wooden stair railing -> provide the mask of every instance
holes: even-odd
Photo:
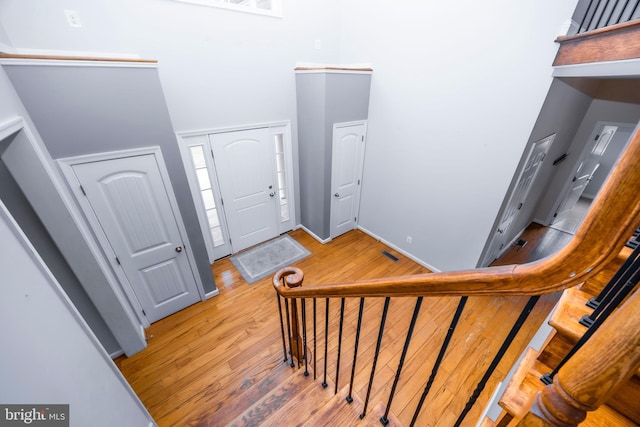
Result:
[[[279,279],[274,279],[274,287],[280,296],[287,298],[402,296],[454,296],[477,295],[495,296],[538,295],[560,291],[579,284],[598,273],[609,262],[615,258],[619,250],[633,233],[640,221],[640,198],[638,194],[640,187],[640,132],[636,131],[621,158],[593,203],[590,211],[579,230],[569,244],[557,253],[539,261],[520,265],[493,267],[453,272],[433,273],[344,283],[300,285],[292,286],[302,279],[299,274],[284,274],[288,286],[283,286]]]
[[[329,307],[331,298],[340,298],[337,368],[335,387],[337,393],[345,297],[359,297],[361,302],[354,351],[351,380],[347,402],[351,403],[351,391],[357,359],[358,338],[362,319],[362,308],[366,297],[385,297],[375,352],[373,356],[371,372],[361,418],[365,417],[385,327],[390,297],[418,297],[384,414],[380,420],[385,426],[389,421],[389,412],[411,340],[414,327],[424,297],[458,296],[460,300],[450,326],[416,408],[410,426],[415,425],[426,397],[436,376],[469,296],[530,296],[528,301],[484,373],[462,411],[453,425],[459,426],[470,411],[520,330],[541,295],[563,290],[577,285],[594,276],[616,258],[620,249],[630,237],[640,222],[640,198],[637,194],[640,184],[640,132],[636,132],[618,163],[594,202],[590,211],[576,235],[568,245],[557,253],[542,260],[527,264],[442,273],[432,273],[335,284],[315,284],[303,286],[304,274],[298,268],[286,267],[274,274],[273,285],[277,292],[279,307],[284,299],[287,316],[287,341],[281,314],[284,359],[287,363],[289,353],[294,368],[293,358],[298,359],[298,368],[304,360],[305,375],[309,375],[309,356],[307,351],[306,298],[313,298],[313,371],[316,378],[316,299],[325,298],[324,388],[327,386],[327,338],[329,334]],[[573,414],[575,409],[553,406],[559,389],[557,385],[544,393],[540,404],[548,405],[555,418],[573,420],[580,416]],[[566,365],[559,379],[570,378],[569,383],[580,391],[582,386],[572,383],[575,374],[569,373],[576,363]],[[297,298],[301,301],[302,325],[299,324]],[[576,406],[581,411],[591,409],[590,403]],[[562,409],[571,409],[572,414],[560,415]],[[627,378],[626,371],[619,379]],[[563,390],[567,389],[566,384],[561,382]],[[629,362],[630,370],[635,362]]]
[[[624,384],[640,367],[640,331],[637,324],[640,319],[640,292],[635,292],[593,335],[559,371],[552,383],[538,393],[529,412],[518,425],[525,426],[575,426],[584,420],[588,411],[593,411],[602,405],[613,395],[617,388]]]

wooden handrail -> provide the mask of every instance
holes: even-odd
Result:
[[[282,297],[292,298],[335,297],[410,296],[513,295],[537,295],[556,292],[578,285],[596,274],[614,259],[640,222],[640,166],[640,132],[636,131],[621,158],[595,200],[581,227],[567,246],[555,254],[541,260],[527,264],[484,268],[454,272],[434,273],[376,279],[342,283],[289,287],[283,285],[279,277],[274,277],[274,287]],[[285,274],[287,270],[283,269],[277,274]]]
[[[525,426],[576,426],[586,418],[587,411],[595,410],[606,402],[611,397],[618,387],[625,383],[640,367],[640,331],[637,326],[640,319],[640,292],[635,292],[593,335],[558,372],[553,382],[536,395],[530,411],[518,425]]]

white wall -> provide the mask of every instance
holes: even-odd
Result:
[[[120,52],[138,54],[144,58],[157,59],[160,64],[160,75],[175,129],[181,131],[275,120],[295,119],[295,81],[293,71],[296,61],[335,62],[338,39],[337,23],[332,17],[337,0],[318,2],[310,0],[284,1],[284,18],[276,18],[183,3],[171,0],[115,0],[107,2],[90,2],[79,0],[5,0],[0,3],[0,22],[17,49],[52,49],[74,51]],[[83,28],[72,28],[67,25],[64,9],[78,10]],[[315,39],[321,40],[321,50],[315,50]]]
[[[365,228],[441,270],[475,267],[551,83],[551,65],[558,47],[554,42],[562,24],[573,12],[576,0],[477,1],[403,2],[402,7],[392,8],[389,3],[354,0],[344,3],[342,34],[341,62],[371,61],[373,73],[360,222]],[[408,234],[414,238],[411,246],[404,241]]]
[[[293,118],[294,152],[297,156],[294,62],[371,63],[374,67],[360,223],[365,228],[440,270],[475,267],[551,82],[551,64],[558,46],[553,42],[563,22],[570,17],[577,0],[509,1],[404,2],[400,8],[389,2],[284,0],[284,19],[280,19],[191,5],[168,0],[89,2],[78,0],[5,0],[0,3],[0,23],[17,49],[47,49],[135,53],[160,60],[160,76],[175,129],[180,131]],[[65,23],[64,9],[78,10],[84,28],[72,29]],[[412,246],[405,243],[406,235],[414,237]],[[316,39],[321,41],[321,50],[315,50]]]
[[[103,426],[151,426],[151,417],[98,342],[48,270],[20,232],[0,201],[0,270],[3,276],[3,285],[0,292],[0,336],[2,347],[0,354],[0,401],[4,404],[19,404],[27,406],[37,404],[69,404],[70,425]]]

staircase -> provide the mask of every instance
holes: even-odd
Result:
[[[357,375],[356,389],[361,390],[355,406],[368,405],[370,388],[376,374],[394,377],[392,388],[383,391],[384,413],[380,423],[389,424],[396,404],[416,406],[413,416],[402,421],[403,425],[474,425],[478,417],[476,401],[483,392],[541,296],[564,290],[562,300],[551,322],[556,330],[540,354],[529,351],[502,400],[505,412],[497,425],[551,425],[568,426],[580,424],[588,412],[587,425],[633,425],[637,424],[637,372],[640,367],[640,334],[635,326],[640,312],[640,293],[633,294],[573,356],[559,371],[552,384],[544,387],[539,378],[557,366],[584,332],[584,328],[574,323],[585,311],[583,305],[589,297],[597,293],[629,255],[628,250],[620,250],[640,224],[640,199],[636,196],[640,183],[640,132],[636,132],[573,240],[558,253],[534,263],[447,273],[435,273],[331,284],[303,284],[304,273],[296,268],[286,267],[275,274],[273,283],[281,310],[282,356],[292,365],[304,366],[304,371],[319,354],[307,352],[311,340],[306,333],[310,309],[306,308],[313,302],[313,326],[316,318],[316,304],[326,300],[324,335],[338,336],[335,382],[346,376],[340,368],[343,324],[357,324],[354,351],[358,348],[358,337],[363,315],[344,323],[345,304],[354,305],[357,301],[384,300],[376,346],[371,363],[371,376]],[[463,378],[478,374],[479,380],[463,407],[454,408],[452,417],[442,416],[437,424],[418,420],[431,408],[423,401],[440,397],[432,387],[440,378],[462,373]],[[452,306],[439,322],[449,326],[447,334],[432,338],[439,343],[424,354],[426,359],[416,364],[417,356],[408,350],[413,346],[414,328],[420,328],[419,316],[422,303],[430,304],[433,300],[446,300]],[[398,328],[393,344],[402,346],[391,354],[401,354],[394,372],[376,370],[379,353],[385,331],[389,301],[413,301],[415,305],[409,326]],[[491,332],[506,325],[491,312],[475,311],[466,303],[479,296],[486,297],[526,297],[526,304],[519,307],[509,324],[507,336]],[[476,351],[473,356],[464,355],[453,371],[441,372],[442,361],[458,357],[455,345],[451,347],[459,322],[469,321],[486,325],[485,339],[476,341],[471,333],[468,345]],[[320,403],[328,411],[345,411],[353,416],[358,410],[329,408],[330,399]],[[338,320],[329,324],[329,301],[335,314],[340,305]],[[425,389],[418,402],[406,396],[416,395],[406,389],[420,390]],[[408,385],[406,377],[418,379],[419,386]],[[327,372],[327,353],[325,349],[323,374]],[[463,347],[468,343],[458,337],[457,346]],[[356,425],[359,418],[353,418],[345,424]],[[447,405],[434,405],[441,410]]]
[[[580,319],[594,311],[586,305],[589,300],[597,296],[624,262],[633,253],[629,247],[624,247],[613,261],[601,272],[581,285],[564,292],[549,322],[553,329],[539,352],[530,347],[526,350],[522,359],[499,402],[504,411],[495,424],[487,419],[485,425],[495,425],[503,427],[516,425],[523,420],[533,402],[535,395],[545,387],[545,383],[541,380],[544,375],[553,371],[583,335],[587,331],[587,327],[580,324]],[[640,378],[637,372],[628,380],[597,410],[589,413],[582,426],[633,426],[640,425]],[[597,365],[591,368],[597,370]]]

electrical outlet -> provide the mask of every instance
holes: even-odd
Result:
[[[66,16],[69,26],[75,28],[81,28],[82,26],[78,12],[74,10],[65,10],[64,12]]]
[[[411,236],[407,236],[406,238],[406,242],[409,244],[412,244],[412,238]]]

